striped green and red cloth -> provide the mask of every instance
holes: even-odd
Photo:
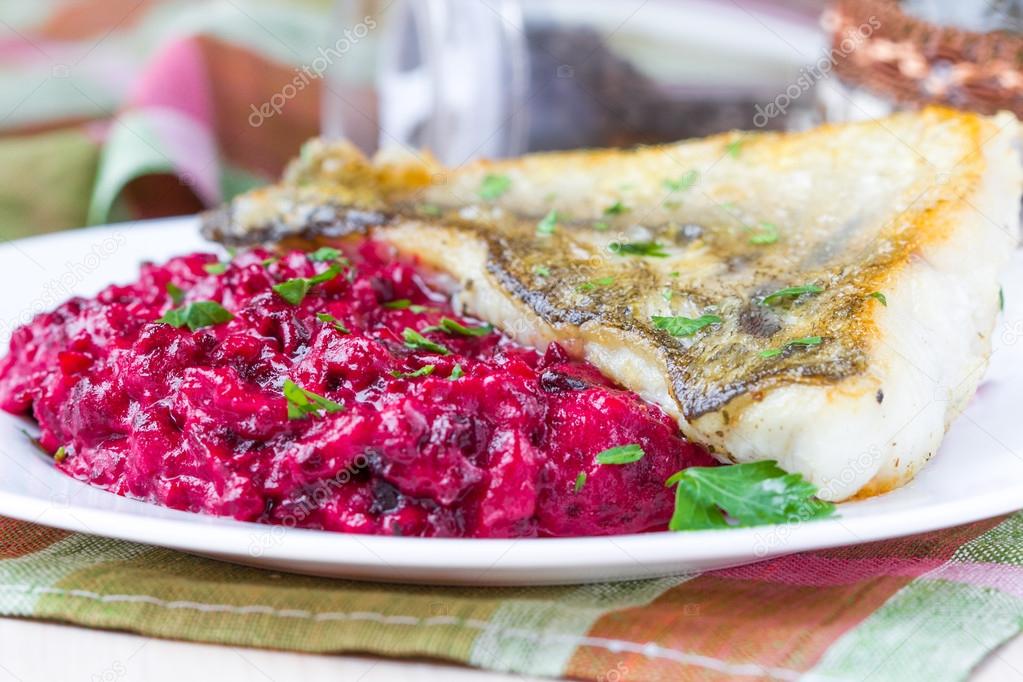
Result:
[[[904,539],[786,557],[746,567],[653,581],[544,588],[436,588],[360,583],[277,574],[136,544],[64,532],[16,521],[0,520],[0,613],[173,638],[310,652],[357,652],[396,657],[430,657],[497,670],[598,680],[673,680],[684,679],[959,680],[1023,625],[1023,516],[1016,515]],[[116,219],[192,212],[275,175],[301,142],[318,131],[321,82],[315,79],[292,91],[280,113],[252,124],[253,106],[277,96],[330,37],[329,0],[217,0],[62,0],[48,3],[0,0],[0,240]]]
[[[481,588],[383,585],[279,574],[200,558],[165,549],[49,529],[18,521],[0,520],[0,614],[38,618],[170,638],[307,652],[354,652],[393,657],[429,657],[502,671],[597,680],[775,679],[788,680],[959,680],[1023,626],[1023,513],[929,534],[839,549],[800,554],[738,568],[657,580],[561,587]]]

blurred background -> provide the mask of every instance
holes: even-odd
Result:
[[[429,149],[448,165],[539,150],[644,144],[731,130],[801,128],[826,120],[870,117],[932,101],[988,112],[1007,107],[1020,114],[1023,54],[1020,37],[1020,0],[963,1],[944,0],[341,0],[0,0],[0,240],[92,224],[196,212],[276,177],[306,139],[318,134],[349,137],[368,153],[393,145]]]

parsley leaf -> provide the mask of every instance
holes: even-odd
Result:
[[[578,473],[575,481],[574,488],[573,492],[577,494],[582,491],[587,479],[587,475],[585,471]]]
[[[58,463],[63,462],[67,456],[67,452],[65,446],[60,446],[56,451],[53,456],[54,461]]]
[[[667,179],[663,181],[664,187],[672,192],[683,191],[693,186],[699,180],[700,174],[698,170],[692,169],[684,174],[678,179]]]
[[[604,287],[612,285],[614,282],[614,276],[606,276],[585,282],[577,287],[577,290],[581,292],[590,292],[599,287]]]
[[[168,282],[165,287],[166,291],[172,302],[176,305],[180,305],[185,297],[185,291],[172,282]]]
[[[676,485],[676,507],[668,528],[675,531],[728,527],[723,512],[740,526],[750,526],[827,518],[835,513],[835,505],[815,498],[816,488],[799,474],[786,473],[773,461],[756,462],[715,467],[690,467],[675,474],[666,481],[666,486]]]
[[[464,371],[460,364],[456,364],[452,369],[449,378],[450,381],[454,381],[459,379],[464,375]]]
[[[217,275],[224,274],[227,269],[227,264],[217,261],[219,262],[208,263],[203,266],[204,271],[212,275]]]
[[[603,213],[606,215],[619,215],[628,211],[628,207],[623,204],[619,199],[611,205],[604,209]]]
[[[999,295],[998,299],[999,303],[999,310],[1004,311],[1005,298],[1004,297],[1004,291],[1001,286],[999,289]]]
[[[178,328],[188,327],[193,332],[201,328],[229,321],[234,318],[232,314],[215,301],[197,301],[187,305],[169,310],[155,322],[162,322]]]
[[[597,221],[592,224],[593,229],[600,231],[605,231],[610,228],[610,223],[603,221]]]
[[[883,306],[887,307],[887,300],[885,295],[882,292],[876,291],[869,294],[869,297],[873,298],[879,301]]]
[[[308,254],[307,257],[314,262],[329,262],[338,260],[342,258],[342,252],[335,248],[323,246]]]
[[[627,243],[613,242],[608,245],[608,250],[615,254],[623,256],[630,255],[661,258],[668,257],[668,253],[664,251],[664,247],[660,244],[656,242],[639,242]]]
[[[595,458],[598,464],[613,465],[621,465],[635,462],[643,458],[645,453],[640,444],[628,444],[607,449],[597,454]]]
[[[484,177],[477,194],[483,199],[487,201],[492,201],[497,199],[507,192],[510,187],[511,181],[507,175],[488,174]]]
[[[726,153],[733,158],[738,158],[741,153],[744,141],[741,137],[728,143],[725,148]]]
[[[408,299],[396,299],[382,304],[384,308],[399,310],[404,309],[408,309],[417,314],[431,309],[429,307],[416,304],[414,304]]]
[[[300,305],[313,285],[332,280],[340,274],[342,270],[340,265],[334,264],[324,272],[310,278],[293,278],[273,286],[272,289],[285,300],[293,305]]]
[[[551,210],[539,221],[536,227],[536,233],[539,235],[549,235],[554,233],[558,224],[558,215],[555,210]]]
[[[286,379],[283,385],[282,392],[287,401],[288,419],[293,420],[300,419],[310,416],[321,418],[326,414],[344,411],[344,406],[325,397],[304,389],[290,379]]]
[[[407,373],[394,370],[389,373],[396,379],[406,379],[427,376],[433,373],[436,365],[428,364],[412,372]]]
[[[762,222],[759,230],[752,235],[749,239],[749,243],[755,245],[768,245],[776,243],[779,239],[779,235],[777,226],[769,222]]]
[[[548,267],[541,265],[539,265],[534,268],[534,273],[541,278],[545,278],[550,276],[550,271]]]
[[[432,204],[427,203],[419,206],[419,211],[425,215],[430,216],[439,216],[442,212],[439,206]]]
[[[690,318],[682,316],[652,316],[651,319],[655,328],[662,329],[666,331],[673,336],[690,336],[707,326],[720,323],[722,320],[718,315],[702,315],[697,318]]]
[[[821,336],[811,336],[792,340],[786,343],[780,348],[773,348],[764,350],[759,353],[760,357],[768,358],[779,355],[786,349],[797,346],[806,347],[819,345],[823,342]]]
[[[426,327],[423,331],[433,331],[440,330],[452,335],[472,336],[476,337],[485,336],[493,331],[493,327],[488,324],[478,327],[468,327],[448,317],[442,317],[438,326]]]
[[[824,289],[818,285],[806,285],[787,287],[774,292],[762,298],[761,303],[765,305],[772,305],[789,298],[794,298],[806,294],[814,294],[821,293]]]
[[[410,328],[405,328],[403,332],[403,337],[405,342],[405,346],[411,349],[424,350],[434,353],[444,355],[448,355],[452,352],[442,345],[428,339],[418,332]]]
[[[344,334],[351,334],[350,330],[345,327],[336,317],[328,313],[317,313],[316,316],[318,320],[324,323],[329,324],[335,328],[335,329]]]

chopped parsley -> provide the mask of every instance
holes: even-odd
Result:
[[[425,215],[432,216],[438,216],[441,214],[441,210],[439,206],[432,204],[427,203],[419,206],[419,211]]]
[[[749,239],[749,243],[755,245],[768,245],[776,243],[779,239],[779,235],[777,226],[769,222],[762,222],[758,229]]]
[[[315,262],[330,262],[342,259],[342,252],[335,248],[324,246],[308,254],[309,259]]]
[[[587,475],[585,471],[578,473],[575,482],[573,491],[577,494],[582,491],[587,479]]]
[[[661,329],[676,337],[685,336],[691,336],[701,329],[713,324],[719,324],[722,320],[719,316],[707,314],[696,318],[692,318],[681,316],[652,316],[651,319],[655,328]]]
[[[592,226],[593,228],[599,231],[604,231],[610,228],[610,224],[605,221],[595,221]]]
[[[661,258],[668,257],[668,253],[664,251],[664,247],[660,244],[656,242],[635,242],[629,243],[613,242],[608,245],[608,250],[615,254],[623,256],[630,255]]]
[[[764,297],[760,302],[765,305],[772,305],[787,299],[794,298],[807,294],[814,294],[821,293],[824,289],[818,285],[806,285],[787,287],[774,292]]]
[[[623,204],[619,199],[611,205],[604,209],[603,213],[606,215],[619,215],[628,211],[628,207]]]
[[[268,268],[275,263],[280,260],[276,257],[268,257],[262,261],[263,268]]]
[[[311,416],[321,418],[326,414],[336,413],[345,410],[344,406],[325,397],[304,389],[290,379],[286,379],[281,390],[287,402],[287,412],[289,420],[296,420]]]
[[[350,334],[350,330],[345,327],[336,317],[328,313],[317,313],[316,316],[319,321],[331,325],[338,331],[344,334]]]
[[[869,297],[873,298],[880,302],[882,305],[887,307],[887,300],[885,295],[882,292],[876,291],[869,294]]]
[[[666,487],[676,486],[675,510],[668,526],[673,531],[712,529],[814,520],[830,517],[835,513],[835,505],[816,498],[817,488],[800,475],[785,472],[773,461],[756,462],[713,467],[690,467],[677,472],[665,482]]]
[[[662,292],[662,297],[666,302],[670,302],[673,297],[673,290],[669,288],[665,288]]]
[[[740,156],[744,142],[743,138],[739,138],[728,143],[725,148],[726,153],[733,158],[737,158]]]
[[[442,317],[438,325],[426,327],[422,331],[426,332],[433,331],[443,331],[451,335],[474,336],[474,337],[485,336],[493,331],[493,327],[489,324],[478,327],[468,327],[448,317]]]
[[[663,181],[664,187],[672,192],[684,191],[692,187],[699,180],[700,174],[698,170],[692,169],[684,174],[678,179],[667,179]]]
[[[541,265],[539,265],[534,268],[534,273],[538,276],[544,278],[549,277],[551,273],[548,267]]]
[[[558,224],[558,215],[555,210],[551,210],[537,223],[536,232],[539,235],[550,235],[554,233]]]
[[[394,370],[389,373],[396,379],[404,379],[428,376],[428,375],[432,374],[435,369],[435,365],[431,364],[428,364],[412,372],[407,373]]]
[[[155,322],[162,322],[178,328],[188,327],[193,332],[201,328],[229,321],[234,318],[232,314],[215,301],[197,301],[187,305],[169,310]]]
[[[483,179],[477,194],[486,201],[493,201],[501,197],[510,188],[511,182],[510,178],[506,175],[492,174],[487,174]]]
[[[212,275],[217,275],[224,274],[227,269],[227,264],[217,261],[219,262],[208,263],[203,266],[205,272]]]
[[[599,287],[604,287],[612,285],[615,281],[613,276],[607,276],[588,281],[578,286],[577,290],[581,292],[590,292]]]
[[[460,364],[456,364],[452,369],[449,378],[450,381],[454,381],[459,379],[464,375],[464,371]]]
[[[416,304],[414,304],[408,299],[396,299],[382,304],[385,308],[398,310],[403,309],[407,309],[414,313],[418,314],[430,310],[430,307]]]
[[[54,461],[58,463],[63,462],[67,456],[67,452],[65,446],[60,446],[56,451],[53,456]]]
[[[342,270],[341,265],[335,264],[324,272],[311,278],[293,278],[273,286],[272,289],[285,300],[293,305],[299,305],[314,285],[332,280],[340,274]]]
[[[823,342],[821,336],[809,336],[789,341],[779,348],[773,348],[764,350],[759,353],[760,357],[768,358],[779,355],[786,349],[794,347],[807,347],[819,345]]]
[[[452,352],[442,345],[428,339],[414,329],[409,328],[405,328],[403,332],[403,337],[406,347],[411,349],[424,350],[434,353],[444,355],[448,355]]]
[[[998,299],[999,303],[999,310],[1004,311],[1005,300],[1004,295],[1004,291],[1001,286],[999,289],[999,295]]]
[[[635,462],[643,458],[645,453],[640,444],[628,444],[607,449],[597,454],[595,458],[597,463],[607,465],[622,465]]]
[[[182,303],[185,296],[185,291],[172,282],[168,282],[165,288],[167,293],[171,300],[175,305],[179,305]]]

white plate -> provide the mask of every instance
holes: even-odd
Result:
[[[0,514],[65,529],[158,545],[272,569],[337,577],[408,582],[493,585],[566,583],[651,577],[748,563],[783,554],[889,538],[952,526],[1023,508],[1023,414],[1023,258],[1019,253],[1005,279],[1006,311],[995,332],[995,350],[987,379],[964,415],[955,423],[938,455],[912,483],[895,492],[866,501],[840,505],[839,519],[783,526],[683,533],[663,533],[597,538],[494,540],[432,539],[364,536],[266,526],[175,511],[111,495],[64,476],[30,444],[21,429],[35,430],[27,421],[0,413]],[[141,259],[161,260],[190,250],[215,248],[198,237],[196,219],[186,218],[82,230],[0,245],[0,265],[5,293],[0,299],[0,341],[5,349],[11,328],[74,294],[92,295],[108,283],[134,280]]]

